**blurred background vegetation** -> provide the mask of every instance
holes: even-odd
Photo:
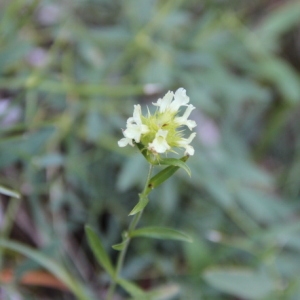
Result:
[[[171,90],[184,86],[193,105],[197,107],[192,116],[197,122],[197,136],[193,142],[196,152],[188,163],[192,170],[192,179],[181,171],[150,195],[151,200],[142,219],[143,224],[178,228],[193,236],[195,243],[183,244],[177,242],[140,239],[131,244],[122,275],[146,290],[157,289],[161,292],[152,299],[263,300],[300,300],[300,213],[299,197],[300,159],[300,1],[264,0],[208,0],[204,1],[114,0],[0,0],[0,185],[21,193],[20,199],[6,195],[0,195],[1,263],[1,278],[0,299],[75,299],[56,274],[63,271],[69,272],[91,299],[103,299],[109,278],[91,255],[82,227],[87,223],[97,230],[113,261],[118,253],[110,246],[120,241],[120,234],[129,223],[128,213],[134,205],[146,177],[147,165],[135,148],[122,149],[117,146],[127,119],[132,113],[133,104],[140,103],[144,107]],[[120,288],[118,299],[128,299],[128,295]],[[53,276],[54,262],[61,268]]]

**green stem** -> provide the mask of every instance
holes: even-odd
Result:
[[[123,266],[126,254],[131,238],[127,236],[125,241],[125,245],[119,254],[117,262],[116,272],[112,283],[110,284],[106,299],[107,300],[112,300],[117,284],[118,278]],[[142,215],[143,211],[142,209],[141,211],[134,215],[133,219],[132,219],[128,228],[128,232],[129,232],[135,229]],[[146,182],[143,191],[140,196],[140,198],[145,197],[151,176],[153,168],[153,164],[150,164],[150,166]]]

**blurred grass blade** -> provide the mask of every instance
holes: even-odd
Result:
[[[85,226],[85,229],[89,244],[93,252],[99,263],[107,272],[113,279],[115,275],[115,272],[112,264],[109,257],[106,252],[103,246],[101,241],[98,236],[90,226]]]
[[[136,206],[135,206],[129,214],[129,216],[134,215],[139,212],[145,208],[149,201],[147,196],[144,196],[140,195],[140,199]]]
[[[145,300],[150,299],[146,294],[143,290],[133,283],[124,279],[119,278],[117,281],[119,285],[123,287],[130,295],[134,297],[134,299],[141,299]]]
[[[190,237],[186,234],[180,231],[175,230],[170,228],[158,227],[153,227],[155,226],[151,227],[146,227],[134,230],[129,233],[130,237],[145,237],[161,239],[167,239],[178,240],[188,242],[192,242],[192,238]]]
[[[90,300],[90,297],[87,296],[82,285],[70,274],[62,267],[57,263],[43,254],[36,250],[17,242],[15,242],[0,238],[0,247],[14,251],[28,257],[39,264],[46,269],[65,284],[74,294],[78,299],[83,300]]]
[[[150,298],[152,300],[168,300],[175,299],[175,297],[178,297],[180,293],[180,286],[177,284],[165,284],[165,285],[158,287],[147,292],[147,294]]]
[[[0,185],[0,194],[7,195],[5,196],[13,197],[15,198],[20,199],[20,194],[17,192],[12,190]]]
[[[223,268],[218,268],[207,270],[204,274],[204,278],[210,285],[219,290],[226,293],[245,299],[257,300],[271,296],[272,292],[276,292],[276,282],[264,273],[244,268],[239,268],[225,267]]]

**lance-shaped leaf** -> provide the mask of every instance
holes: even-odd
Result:
[[[148,203],[149,202],[148,197],[140,194],[140,199],[136,206],[135,206],[129,214],[129,216],[134,215],[144,209]]]
[[[124,240],[126,241],[123,241],[120,243],[114,245],[111,247],[115,250],[120,251],[124,249],[128,242],[128,240]]]
[[[175,166],[179,167],[185,170],[189,176],[191,176],[191,172],[190,169],[185,163],[182,159],[168,158],[164,158],[166,159],[162,159],[159,163],[160,165],[164,165]],[[187,156],[186,159],[188,158]]]
[[[94,231],[90,226],[85,226],[85,229],[89,244],[96,258],[99,263],[107,272],[110,276],[114,278],[115,274],[115,272],[112,264],[103,246],[101,241],[97,235]]]
[[[20,194],[17,192],[7,188],[3,186],[0,186],[0,194],[7,195],[5,196],[13,197],[18,199],[20,198]]]
[[[145,237],[161,239],[168,239],[184,241],[188,242],[192,242],[192,238],[190,237],[186,234],[180,231],[175,230],[170,228],[161,227],[157,227],[153,226],[154,227],[146,227],[134,230],[134,231],[129,232],[129,236],[132,237]]]
[[[151,178],[148,185],[147,189],[145,193],[147,195],[149,194],[151,190],[157,187],[173,175],[173,174],[181,167],[176,165],[174,166],[172,165],[167,167]],[[185,156],[180,159],[183,163],[188,159],[188,156]]]

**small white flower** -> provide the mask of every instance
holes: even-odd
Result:
[[[157,102],[152,104],[159,107],[159,112],[162,113],[169,111],[176,113],[180,107],[181,106],[186,106],[189,101],[189,97],[186,94],[186,90],[182,88],[180,88],[174,93],[170,91],[161,99],[160,97]]]
[[[124,130],[123,134],[125,137],[126,138],[133,140],[138,143],[140,142],[141,135],[144,133],[148,132],[148,128],[146,125],[140,124],[142,125],[128,123],[127,126],[126,130]]]
[[[133,117],[128,118],[127,122],[127,126],[126,130],[123,131],[124,138],[119,141],[118,144],[120,147],[124,147],[129,144],[133,146],[133,140],[138,143],[140,142],[141,136],[143,134],[147,133],[149,130],[148,126],[147,126],[142,123],[141,116],[141,106],[139,105],[134,105],[134,108]]]
[[[185,154],[186,155],[190,155],[190,156],[194,155],[194,148],[190,145],[189,145],[196,135],[196,133],[192,133],[189,137],[188,139],[182,138],[177,142],[178,146],[178,147],[182,147],[186,149]]]
[[[141,117],[141,107],[138,103],[138,105],[134,105],[134,108],[133,117],[128,118],[127,123],[127,124],[131,124],[136,123],[137,125],[141,125],[142,124]]]
[[[167,142],[166,139],[168,132],[167,130],[163,130],[159,129],[156,134],[154,139],[152,143],[149,143],[148,148],[151,151],[155,153],[163,153],[165,152],[171,148]]]
[[[191,105],[187,105],[187,108],[185,112],[182,117],[177,117],[175,118],[175,122],[176,122],[180,125],[186,125],[191,131],[195,126],[196,128],[196,122],[193,120],[188,120],[188,118],[190,114],[195,108],[194,106],[190,104]]]

